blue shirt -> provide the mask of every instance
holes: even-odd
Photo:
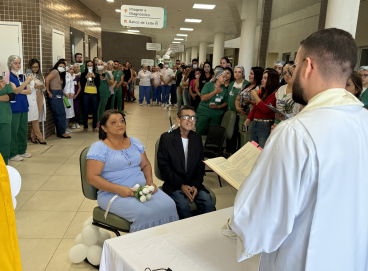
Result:
[[[15,96],[15,100],[11,101],[10,102],[12,112],[15,113],[28,112],[29,110],[29,106],[27,98],[27,96],[23,94],[16,94]],[[17,87],[18,87],[24,82],[25,78],[25,76],[20,74],[19,79],[14,75],[14,74],[10,72],[10,82],[12,82]],[[23,89],[25,90],[28,88],[26,87]]]

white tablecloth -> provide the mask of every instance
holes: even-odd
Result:
[[[245,261],[238,263],[236,259],[236,240],[232,240],[222,235],[220,229],[226,222],[233,212],[233,207],[225,209],[188,219],[182,220],[115,238],[104,241],[103,252],[100,267],[100,271],[118,271],[125,270],[143,271],[148,267],[152,270],[160,268],[170,268],[174,271],[220,270],[243,271],[258,271],[259,255]]]

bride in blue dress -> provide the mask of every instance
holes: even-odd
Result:
[[[101,116],[99,136],[100,140],[92,144],[87,155],[87,182],[95,187],[99,189],[97,199],[98,205],[105,211],[111,199],[116,195],[119,195],[113,201],[108,211],[132,223],[129,232],[133,232],[164,224],[175,221],[179,219],[177,212],[175,203],[170,197],[160,190],[158,190],[152,179],[152,167],[145,153],[145,149],[141,142],[133,137],[127,137],[126,132],[126,122],[123,114],[115,110],[108,110]],[[142,203],[135,198],[132,187],[136,184],[143,185],[153,185],[155,188],[153,192],[150,201]]]

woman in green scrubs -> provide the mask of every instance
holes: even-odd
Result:
[[[100,83],[99,90],[100,100],[98,110],[98,114],[97,123],[98,123],[97,127],[99,127],[99,123],[102,115],[105,111],[107,103],[112,93],[111,93],[109,89],[110,83],[112,86],[114,82],[114,78],[113,80],[110,75],[107,71],[107,65],[106,65],[101,61],[97,63],[97,68],[96,72],[100,77]]]
[[[205,135],[208,133],[208,129],[214,124],[216,125],[220,125],[222,120],[223,114],[227,107],[228,103],[228,93],[227,89],[224,85],[227,78],[226,72],[222,69],[218,69],[214,77],[210,82],[206,83],[201,92],[201,101],[198,107],[196,114],[198,118],[196,125],[196,132],[201,135]]]
[[[0,136],[1,140],[0,141],[0,153],[4,160],[6,165],[8,165],[8,160],[10,157],[11,131],[12,113],[10,102],[15,99],[15,94],[11,85],[12,84],[5,84],[4,80],[0,80]]]
[[[236,114],[236,121],[234,127],[233,135],[231,139],[230,140],[226,140],[227,151],[231,154],[235,153],[241,146],[240,140],[239,127],[238,125],[240,117],[235,105],[236,99],[241,88],[247,84],[249,83],[245,78],[244,66],[236,66],[234,70],[234,74],[235,80],[230,83],[228,87],[229,96],[228,97],[228,111],[234,111]],[[245,119],[243,122],[244,123]]]

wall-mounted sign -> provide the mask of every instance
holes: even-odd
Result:
[[[150,50],[161,51],[162,49],[162,44],[158,43],[146,43],[146,50]]]
[[[185,45],[177,44],[171,44],[170,46],[170,50],[172,51],[179,52],[185,52]]]
[[[157,28],[162,29],[166,27],[167,10],[165,8],[159,7],[138,6],[130,5],[121,5],[121,24],[124,26],[136,27],[149,28]]]
[[[152,59],[141,59],[141,65],[143,65],[152,66],[150,67],[154,66],[155,61]]]

